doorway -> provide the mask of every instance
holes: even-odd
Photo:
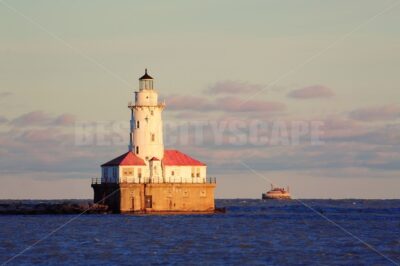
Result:
[[[135,208],[134,201],[134,197],[131,197],[131,210],[133,211],[135,210],[134,206]]]
[[[152,197],[151,195],[149,196],[145,196],[145,207],[148,208],[152,208]]]

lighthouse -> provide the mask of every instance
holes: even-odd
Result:
[[[163,135],[163,131],[162,114],[165,104],[158,101],[158,94],[154,87],[154,79],[148,74],[146,69],[144,75],[139,80],[139,91],[134,92],[134,104],[130,103],[128,107],[131,109],[130,134],[130,141],[129,150],[134,152],[137,155],[148,160],[154,156],[159,159],[162,159],[164,154]]]
[[[129,102],[130,117],[129,143],[127,152],[101,165],[101,178],[94,178],[91,185],[94,190],[94,201],[103,204],[115,212],[138,212],[142,213],[167,212],[211,212],[215,211],[214,192],[216,185],[216,179],[207,177],[206,164],[180,151],[173,149],[165,149],[163,141],[163,125],[162,114],[165,108],[165,103],[159,101],[157,91],[154,85],[154,80],[148,73],[146,68],[144,75],[139,78],[139,87],[132,95],[133,100]]]
[[[130,102],[128,106],[131,111],[130,130],[130,139],[129,150],[145,160],[149,166],[149,168],[145,170],[144,176],[148,177],[146,181],[157,179],[159,180],[161,176],[161,161],[164,156],[163,133],[162,112],[164,108],[165,104],[158,101],[158,94],[154,87],[154,79],[148,74],[146,69],[144,75],[139,80],[139,90],[134,93],[134,103]]]

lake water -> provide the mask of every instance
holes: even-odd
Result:
[[[6,265],[95,265],[182,264],[187,265],[196,264],[213,265],[217,264],[250,265],[393,265],[400,262],[400,200],[304,200],[303,202],[370,245],[389,259],[385,258],[316,213],[297,201],[223,200],[217,200],[217,207],[227,207],[227,214],[205,215],[136,216],[126,215],[30,215],[0,215],[0,265],[16,254],[45,236],[61,225],[71,221],[61,229],[11,261]]]

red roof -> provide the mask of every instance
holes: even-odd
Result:
[[[144,160],[140,158],[135,154],[133,152],[130,151],[126,153],[100,166],[109,166],[128,165],[145,165],[145,164]]]
[[[203,166],[207,165],[177,150],[165,150],[164,155],[163,161],[163,165],[170,166]]]

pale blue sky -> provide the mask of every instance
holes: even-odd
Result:
[[[254,99],[283,103],[286,111],[277,117],[283,119],[326,120],[336,131],[339,123],[350,132],[339,132],[341,139],[320,149],[320,158],[324,163],[305,172],[316,158],[312,157],[302,160],[297,167],[264,167],[256,160],[252,165],[265,174],[272,173],[284,186],[289,182],[300,197],[398,197],[398,192],[392,188],[399,185],[400,167],[371,167],[382,160],[390,165],[400,165],[399,127],[400,81],[400,7],[396,6],[371,21],[373,17],[392,5],[395,1],[144,1],[23,1],[13,0],[0,5],[0,115],[0,119],[11,121],[24,114],[36,111],[43,112],[44,116],[35,120],[55,118],[63,114],[73,115],[77,121],[122,121],[130,119],[126,105],[137,86],[137,80],[146,66],[156,79],[156,86],[163,97],[180,96],[196,96],[207,102],[218,98],[215,94],[203,92],[218,82],[228,81],[266,86]],[[1,177],[6,181],[1,191],[7,197],[91,197],[90,187],[86,184],[88,179],[98,174],[98,166],[106,158],[113,157],[127,147],[84,147],[82,152],[66,150],[58,162],[30,160],[37,155],[37,147],[43,147],[41,153],[57,154],[57,140],[64,135],[73,134],[73,128],[56,128],[47,124],[24,127],[4,121],[0,126]],[[258,197],[261,191],[259,181],[248,179],[251,174],[240,168],[234,173],[220,170],[239,167],[226,165],[219,168],[210,162],[210,174],[219,176],[225,185],[232,178],[240,184],[219,188],[217,195],[221,197]],[[193,119],[220,119],[229,115],[241,119],[265,115],[239,112],[192,112],[184,109],[172,110],[167,108],[163,118],[169,121],[177,121],[180,114],[184,112],[186,121]],[[332,97],[301,100],[287,97],[288,92],[316,85],[329,88],[333,93]],[[270,164],[277,165],[285,164],[285,158],[293,156],[297,161],[305,151],[288,147],[280,149],[278,157],[269,159]],[[327,180],[337,185],[322,195],[315,192],[315,185],[303,186],[308,177],[321,183]],[[54,141],[50,148],[34,141],[27,144],[26,136],[39,133]],[[40,189],[44,177],[48,188],[54,188],[65,182],[77,188],[68,192],[55,189],[54,195]],[[366,114],[381,117],[371,122],[349,118],[350,113],[361,110]],[[18,180],[24,180],[37,187],[34,191],[17,191]],[[194,147],[181,147],[208,163],[206,155]],[[357,184],[358,180],[365,180],[362,190],[343,192],[351,184]],[[214,154],[234,148],[218,147],[211,145],[206,147]],[[21,155],[28,157],[22,161],[28,168],[14,162]],[[374,190],[378,183],[389,190],[380,192]],[[58,148],[73,145],[73,140],[69,139]],[[77,166],[60,167],[62,160]],[[246,151],[250,147],[235,147],[235,152]],[[346,165],[336,159],[350,156]],[[370,139],[373,134],[377,139],[371,147]],[[364,25],[351,35],[346,35],[360,25]],[[83,163],[74,161],[80,153]],[[244,99],[249,95],[229,95]],[[266,87],[271,82],[277,83],[273,88]],[[253,161],[252,157],[243,157],[245,161]],[[249,187],[244,190],[240,188],[244,183]],[[268,148],[265,153],[278,152]],[[251,147],[256,152],[263,148]],[[357,137],[349,134],[357,131]]]

